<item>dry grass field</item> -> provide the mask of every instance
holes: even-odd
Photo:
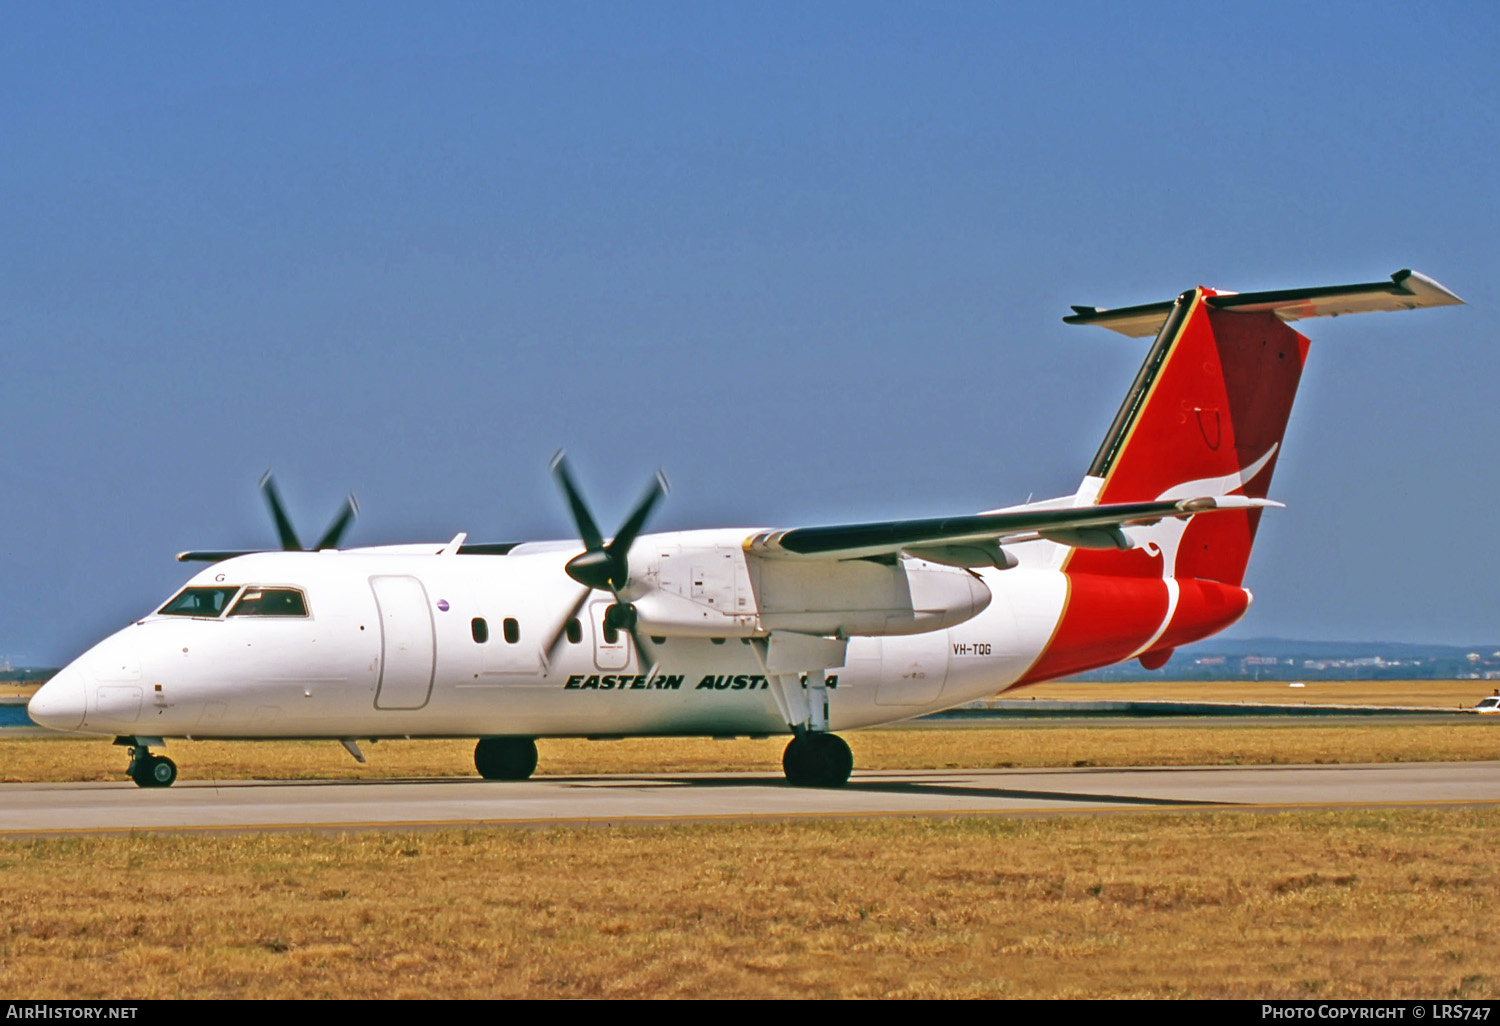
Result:
[[[1208,681],[1116,682],[1106,683],[1054,682],[1027,687],[1004,694],[1002,698],[1101,701],[1164,700],[1194,702],[1246,702],[1276,704],[1409,706],[1447,708],[1471,708],[1496,688],[1495,681],[1471,680],[1394,680],[1390,681],[1307,681],[1302,688],[1291,688],[1288,682]]]
[[[1350,724],[1330,726],[1297,721],[1262,725],[1199,724],[1194,726],[1014,725],[943,729],[858,731],[847,734],[859,769],[927,769],[1080,766],[1301,764],[1500,760],[1500,723],[1478,720],[1459,724]],[[304,779],[473,775],[472,741],[388,741],[365,745],[368,762],[362,767],[332,742],[175,742],[168,748],[186,776],[198,779]],[[596,741],[550,739],[539,742],[541,774],[778,771],[785,739],[719,741],[689,738]],[[0,780],[118,779],[123,773],[124,751],[105,742],[41,739],[0,742]]]
[[[1081,817],[710,824],[597,830],[458,830],[344,835],[130,836],[0,842],[0,994],[15,998],[290,997],[1071,997],[1492,998],[1500,992],[1499,811],[1442,809],[1195,815],[1155,813]],[[858,769],[1500,760],[1500,723],[1477,717],[1458,724],[1274,721],[1027,722],[849,732]],[[360,767],[334,742],[170,743],[185,779],[472,776],[472,741],[390,741],[364,745],[370,763]],[[783,741],[542,741],[539,773],[778,772]],[[0,739],[0,780],[121,780],[126,756],[106,740]],[[1095,697],[1101,685],[1045,685],[1086,692],[1042,697]],[[1186,686],[1164,697],[1205,700]]]
[[[1143,815],[1085,818],[756,823],[610,830],[454,831],[338,837],[282,834],[225,838],[159,835],[0,843],[0,993],[15,998],[290,997],[1069,997],[1494,998],[1500,990],[1499,812],[1442,810],[1281,814]]]
[[[1454,724],[1390,723],[1321,724],[1314,721],[1156,723],[1118,727],[1106,721],[1040,724],[1015,721],[997,725],[864,730],[847,733],[857,770],[1091,766],[1300,764],[1500,760],[1500,721],[1474,716],[1473,721]],[[474,775],[472,740],[393,741],[363,744],[368,763],[360,766],[336,742],[172,742],[163,750],[177,762],[183,780],[276,779],[345,779]],[[778,772],[785,739],[716,741],[698,738],[602,741],[540,740],[538,774],[737,772]],[[123,780],[127,754],[105,739],[0,738],[0,782]]]

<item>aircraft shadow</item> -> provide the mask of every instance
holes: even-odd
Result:
[[[408,778],[217,781],[202,780],[187,782],[190,787],[225,785],[241,788],[307,788],[393,786],[500,786],[523,787],[540,783],[587,790],[636,790],[669,789],[702,790],[754,787],[793,788],[784,778],[767,774],[754,776],[567,776],[535,778],[531,781],[487,781],[473,777],[418,777]],[[1201,807],[1234,804],[1221,801],[1034,789],[975,786],[961,782],[966,778],[909,781],[862,780],[856,777],[838,791],[846,793],[895,794],[936,798],[961,797],[1013,801],[1030,801],[1137,806]]]
[[[1219,801],[1187,799],[1178,799],[1108,794],[1027,789],[989,788],[969,786],[935,785],[904,782],[880,783],[853,781],[843,789],[879,793],[936,794],[1016,800],[1031,800],[1159,806],[1213,806],[1227,804]]]

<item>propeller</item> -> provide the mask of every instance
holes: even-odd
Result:
[[[343,535],[358,512],[357,500],[351,492],[343,506],[312,549],[304,548],[286,512],[271,472],[267,470],[260,480],[260,487],[269,505],[283,551],[314,551],[337,548]]]
[[[654,674],[658,665],[652,648],[646,644],[637,629],[638,618],[635,606],[622,596],[629,583],[629,551],[655,506],[670,488],[665,474],[660,470],[613,538],[606,544],[569,468],[564,451],[559,449],[549,465],[564,494],[585,550],[568,561],[564,571],[584,588],[544,649],[544,660],[549,666],[567,631],[569,624],[577,617],[593,591],[607,591],[616,599],[605,611],[604,623],[607,628],[624,631],[630,636],[642,663],[651,666],[648,676]]]
[[[305,549],[287,514],[271,473],[267,471],[260,479],[260,487],[266,499],[275,524],[282,551],[312,551],[337,548],[346,530],[358,512],[357,500],[351,492],[343,506],[312,549]],[[179,562],[217,562],[263,550],[191,550],[177,554]]]

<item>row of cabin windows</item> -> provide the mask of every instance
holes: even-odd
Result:
[[[487,622],[484,618],[474,618],[471,622],[471,632],[474,642],[482,644],[489,640],[489,628]],[[505,641],[510,644],[517,644],[520,639],[520,633],[518,621],[513,618],[505,618],[502,623],[502,630]]]
[[[487,643],[490,635],[487,620],[477,617],[471,620],[471,632],[474,642],[482,644]],[[503,637],[508,644],[517,644],[521,638],[518,621],[513,618],[506,618],[502,623]],[[580,620],[576,617],[569,620],[565,629],[565,636],[570,644],[579,644],[582,640],[582,628]],[[607,624],[603,628],[605,642],[612,645],[618,643],[619,633],[617,628]],[[668,640],[664,637],[653,636],[652,641],[657,644],[663,644]],[[723,645],[726,639],[719,637],[709,639],[716,645]],[[749,645],[749,638],[741,638],[742,643]]]
[[[490,635],[487,619],[476,617],[471,620],[471,634],[476,643],[483,644],[488,642]],[[502,623],[503,639],[510,644],[517,644],[520,639],[520,631],[518,621],[513,618],[505,618]],[[565,636],[570,643],[579,644],[582,640],[582,625],[578,618],[571,618],[565,627]],[[604,632],[607,643],[612,644],[616,643],[618,638],[618,630],[611,626],[606,626]]]

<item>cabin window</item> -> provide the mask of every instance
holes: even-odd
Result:
[[[618,643],[619,631],[613,625],[606,623],[603,629],[603,634],[606,644],[613,645]]]
[[[520,634],[518,621],[514,618],[506,618],[503,622],[503,630],[505,641],[510,644],[515,644],[519,642],[520,638]]]
[[[476,643],[482,644],[488,642],[489,634],[487,623],[484,618],[474,618],[471,622],[471,632],[473,639]]]
[[[218,618],[222,614],[232,598],[239,590],[239,585],[230,587],[196,587],[186,588],[157,611],[162,615]]]
[[[576,617],[569,620],[566,627],[566,635],[569,642],[576,645],[582,641],[582,629],[580,620]]]
[[[297,589],[285,588],[268,588],[249,586],[229,612],[228,616],[295,617],[307,617],[307,611],[303,593]]]

